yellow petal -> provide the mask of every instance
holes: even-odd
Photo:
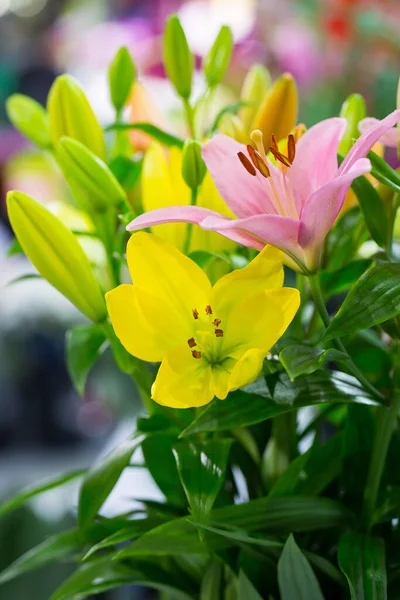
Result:
[[[225,329],[224,346],[224,352],[239,359],[244,350],[257,348],[264,350],[264,356],[283,334],[297,312],[300,302],[300,295],[298,289],[288,288],[265,290],[246,298],[232,309]]]
[[[159,144],[153,143],[144,156],[142,174],[142,205],[145,212],[159,208],[177,205],[186,205],[190,203],[190,191],[184,182],[181,173],[181,150],[172,147],[168,156]],[[170,242],[182,250],[185,242],[187,225],[182,223],[161,224],[150,229],[161,238]]]
[[[212,376],[214,395],[223,401],[226,398],[230,390],[229,383],[232,370],[232,366],[236,363],[233,359],[226,359],[222,364],[218,365],[214,365],[212,368]]]
[[[234,271],[223,277],[214,285],[212,295],[212,302],[215,306],[215,311],[218,317],[226,319],[232,307],[245,298],[249,296],[253,296],[256,292],[270,288],[278,288],[282,287],[284,275],[282,263],[282,252],[276,248],[267,245],[246,267]]]
[[[192,310],[204,311],[210,300],[211,290],[211,284],[202,269],[172,245],[154,235],[143,232],[138,232],[131,237],[128,243],[127,250],[128,264],[133,283],[158,298],[170,320],[176,327],[186,332],[195,322],[193,317]]]
[[[157,403],[174,408],[185,408],[202,406],[210,402],[214,398],[214,393],[212,388],[211,367],[202,359],[195,359],[191,354],[190,349],[186,346],[178,346],[169,351],[162,362],[152,389],[152,397]]]
[[[261,371],[265,354],[265,350],[255,349],[250,349],[239,359],[233,369],[228,382],[228,388],[230,392],[251,383],[255,380]]]
[[[143,305],[150,307],[154,306],[157,300],[149,294],[139,290],[131,285],[123,284],[106,294],[107,309],[115,332],[122,344],[129,353],[143,360],[151,362],[160,362],[165,354],[175,343],[164,329],[160,330],[142,309]],[[165,329],[168,329],[168,318],[165,323]]]

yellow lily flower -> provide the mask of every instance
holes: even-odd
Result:
[[[153,143],[146,153],[143,161],[142,178],[142,204],[145,212],[164,207],[180,205],[191,205],[191,191],[182,177],[182,151],[174,147],[170,148],[167,154],[159,144]],[[235,243],[213,232],[205,231],[198,227],[192,227],[190,231],[190,240],[189,251],[200,250],[205,250],[213,252],[230,251],[236,247]],[[207,173],[200,188],[197,200],[197,205],[211,209],[227,216],[234,217],[218,193],[209,173]],[[186,241],[187,232],[189,225],[180,223],[161,224],[150,229],[160,237],[170,242],[183,251]]]
[[[149,233],[139,232],[130,237],[127,248],[128,265],[134,285],[123,284],[106,294],[107,308],[116,334],[127,351],[142,360],[161,363],[152,391],[152,397],[157,403],[174,408],[187,408],[205,405],[215,397],[224,400],[229,392],[254,381],[261,370],[263,361],[269,350],[283,334],[295,315],[300,301],[299,290],[283,287],[282,252],[267,245],[248,266],[224,276],[212,287],[204,271],[195,263],[169,243]]]

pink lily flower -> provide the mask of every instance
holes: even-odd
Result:
[[[181,206],[159,209],[139,216],[128,225],[127,229],[132,231],[157,224],[180,221],[199,224],[203,229],[215,231],[246,246],[261,249],[268,243],[285,251],[288,264],[300,272],[309,273],[318,270],[323,243],[343,204],[347,192],[353,180],[371,170],[370,161],[365,157],[375,143],[400,120],[400,110],[396,110],[368,130],[357,140],[339,167],[337,159],[337,150],[342,135],[346,127],[346,120],[339,118],[327,119],[310,128],[295,145],[293,136],[289,136],[286,156],[275,145],[270,149],[276,160],[276,166],[265,155],[260,133],[254,131],[252,139],[256,143],[258,152],[249,146],[244,146],[224,135],[217,135],[203,146],[203,157],[220,194],[237,218],[232,219],[205,208],[194,206]]]

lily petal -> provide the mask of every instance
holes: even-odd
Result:
[[[371,162],[364,158],[357,161],[343,174],[337,177],[318,190],[310,197],[305,206],[303,211],[299,235],[299,242],[303,249],[311,250],[316,260],[318,257],[318,251],[341,209],[347,192],[352,182],[355,178],[368,172],[371,170]],[[314,268],[315,264],[307,266]]]
[[[251,176],[240,163],[237,154],[242,151],[247,155],[246,147],[227,136],[219,134],[203,145],[202,155],[220,194],[234,214],[240,217],[245,217],[266,212],[276,212],[268,197],[265,185],[265,180],[261,175]]]
[[[128,224],[127,229],[129,231],[134,231],[153,226],[158,224],[167,223],[183,222],[188,223],[198,224],[204,219],[209,216],[220,216],[219,213],[209,209],[196,206],[172,206],[167,208],[160,208],[138,216]]]
[[[214,393],[212,382],[211,367],[205,361],[193,358],[189,349],[187,346],[177,346],[169,351],[164,358],[160,367],[155,381],[152,388],[152,397],[157,403],[174,408],[185,408],[202,406],[209,403],[214,398]]]
[[[292,184],[298,212],[300,216],[307,199],[313,192],[333,179],[336,175],[338,170],[337,151],[340,140],[346,127],[346,120],[341,118],[331,118],[313,126],[302,136],[296,145],[296,155],[292,166],[287,172]]]
[[[230,375],[228,382],[228,387],[229,391],[233,391],[251,383],[255,380],[261,371],[266,351],[258,349],[250,349],[237,361]]]
[[[399,141],[399,130],[394,127],[389,129],[381,136],[379,140],[384,146],[397,148]],[[358,128],[362,135],[372,130],[380,124],[380,120],[370,117],[366,117],[358,124]]]
[[[278,215],[264,214],[231,221],[218,217],[208,217],[201,222],[201,226],[207,229],[212,229],[226,235],[228,231],[235,231],[242,232],[254,237],[261,245],[270,244],[279,248],[290,254],[298,255],[301,250],[298,244],[298,236],[300,221],[289,217],[285,217]],[[252,244],[253,247],[257,248],[256,244]]]
[[[359,159],[365,157],[377,141],[389,130],[400,121],[400,110],[395,110],[382,120],[378,122],[375,126],[368,130],[360,136],[348,153],[340,166],[339,173],[343,174],[348,172],[356,162]]]

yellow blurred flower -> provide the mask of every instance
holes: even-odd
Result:
[[[129,269],[134,285],[123,284],[106,294],[107,307],[116,334],[128,352],[143,360],[162,363],[152,389],[152,398],[159,404],[176,408],[185,408],[205,405],[215,397],[224,400],[229,392],[252,382],[259,374],[263,361],[269,350],[283,334],[297,311],[300,299],[298,289],[282,288],[283,280],[282,253],[268,245],[248,266],[224,276],[213,287],[202,269],[172,245],[151,234],[140,232],[133,235],[128,242],[127,254]]]

